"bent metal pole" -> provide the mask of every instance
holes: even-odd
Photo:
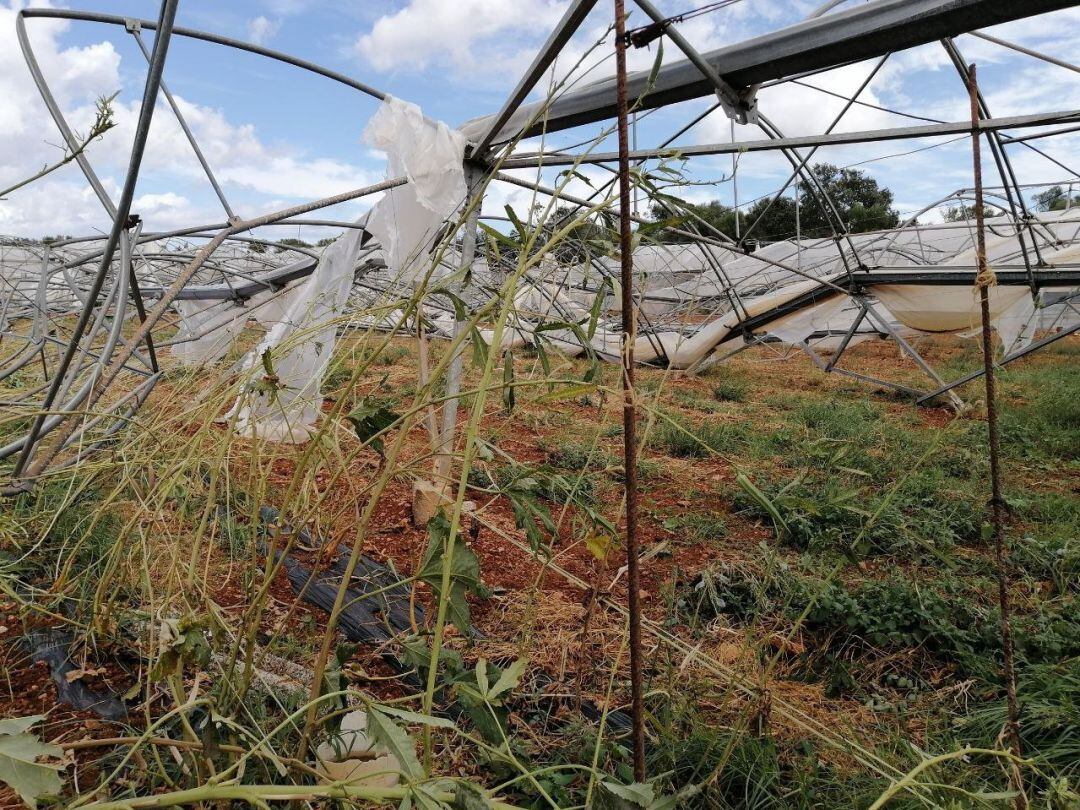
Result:
[[[155,42],[145,84],[125,181],[114,215],[112,224],[100,265],[88,291],[85,303],[73,330],[63,356],[54,374],[40,411],[35,417],[21,455],[16,464],[13,477],[18,477],[29,462],[42,429],[64,383],[67,371],[79,350],[81,339],[93,315],[101,292],[112,265],[113,258],[121,238],[127,238],[128,220],[153,115],[179,0],[164,0],[160,11]]]
[[[621,290],[623,343],[622,352],[624,477],[626,508],[626,551],[627,559],[633,760],[635,781],[645,782],[640,593],[639,544],[637,524],[636,416],[633,350],[636,330],[632,287],[633,283],[630,179],[626,69],[625,15],[623,0],[614,0],[615,15],[619,173]]]

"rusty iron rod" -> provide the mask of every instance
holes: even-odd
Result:
[[[1009,555],[1005,541],[1005,507],[1001,484],[1000,439],[998,428],[994,353],[991,336],[989,293],[996,280],[987,262],[981,158],[980,108],[975,64],[970,64],[967,71],[972,124],[972,138],[976,231],[976,258],[978,270],[975,283],[979,294],[990,468],[992,524],[995,551],[1003,661],[1007,706],[1006,738],[1014,756],[1021,757],[1020,729],[1013,641],[1010,622],[1009,581]],[[1019,769],[1015,764],[1010,771],[1016,797],[1014,803],[1017,810],[1026,810],[1028,803]]]
[[[645,782],[644,721],[640,598],[639,541],[637,526],[638,499],[636,458],[637,454],[633,348],[636,335],[633,288],[631,205],[626,68],[625,14],[624,0],[614,0],[615,17],[616,89],[619,166],[621,298],[623,339],[622,356],[624,474],[626,509],[625,535],[627,560],[633,765],[636,782]]]

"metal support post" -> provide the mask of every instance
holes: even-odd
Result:
[[[991,485],[991,505],[997,574],[1004,677],[1007,703],[1006,739],[1013,755],[1022,756],[1013,642],[1010,622],[1009,571],[1010,562],[1004,534],[1005,505],[1002,493],[1000,451],[996,401],[996,380],[991,332],[989,290],[997,281],[987,263],[982,178],[980,133],[976,127],[980,118],[980,103],[975,64],[967,67],[967,80],[971,106],[976,232],[977,243],[976,254],[979,270],[976,281],[980,302],[981,324]],[[1026,810],[1028,802],[1020,769],[1013,763],[1010,769],[1010,782],[1015,793],[1014,806],[1018,810]]]
[[[632,739],[634,775],[637,782],[645,782],[643,679],[640,594],[639,543],[637,528],[637,453],[633,347],[636,333],[633,288],[631,205],[631,189],[629,168],[628,113],[626,78],[625,10],[623,0],[614,0],[619,162],[620,238],[621,291],[623,344],[622,351],[624,482],[626,505],[626,541],[631,687]]]
[[[463,364],[463,347],[459,344],[447,370],[447,397],[443,410],[436,464],[436,483],[440,485],[448,480],[450,472]],[[474,261],[479,219],[480,205],[477,201],[471,209],[464,224],[462,241],[460,269],[466,270]],[[467,190],[466,207],[473,204],[483,178],[482,171],[467,163],[465,167],[465,178]],[[454,319],[453,340],[457,339],[464,327],[464,321]]]

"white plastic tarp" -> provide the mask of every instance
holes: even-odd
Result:
[[[367,227],[384,248],[389,272],[400,282],[411,282],[422,273],[431,243],[443,224],[464,200],[466,193],[463,164],[466,141],[462,134],[442,123],[426,119],[418,106],[388,95],[371,119],[364,133],[366,144],[387,153],[389,178],[405,176],[409,182],[386,192],[372,209]]]
[[[978,292],[973,286],[965,285],[879,284],[869,288],[896,319],[906,326],[920,331],[935,333],[971,331],[979,328],[981,319]],[[1032,338],[1029,324],[1033,322],[1034,304],[1029,289],[1024,286],[993,286],[989,296],[991,320],[1005,349],[1011,351],[1024,346]]]
[[[225,418],[235,418],[237,432],[272,441],[301,443],[310,437],[321,406],[321,381],[335,344],[338,324],[336,317],[342,310],[348,298],[363,230],[352,228],[326,248],[315,271],[307,280],[284,293],[264,308],[258,320],[272,326],[257,347],[244,358],[243,368],[252,374],[251,382]]]
[[[310,438],[321,406],[321,381],[335,345],[338,317],[346,308],[364,231],[354,227],[326,248],[314,272],[306,281],[281,296],[259,319],[273,322],[267,335],[245,359],[244,368],[252,373],[252,381],[225,418],[235,418],[237,431],[272,441],[300,442]],[[369,122],[363,136],[366,143],[387,153],[389,178],[405,176],[409,183],[386,192],[367,215],[365,227],[385,249],[387,267],[399,280],[415,278],[421,272],[433,237],[466,196],[463,168],[465,137],[441,123],[426,119],[418,106],[387,96]]]

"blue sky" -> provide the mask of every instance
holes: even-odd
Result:
[[[407,0],[347,4],[309,0],[230,3],[182,0],[177,23],[263,44],[315,61],[420,105],[428,115],[454,125],[497,109],[566,5],[563,0]],[[361,133],[377,102],[339,84],[263,58],[176,37],[164,73],[236,209],[249,216],[383,179],[383,157],[361,143]],[[94,98],[116,92],[119,127],[90,149],[91,159],[112,194],[119,193],[146,63],[123,28],[86,23],[61,24],[33,19],[27,23],[45,74],[72,122],[84,127],[91,118]],[[221,212],[169,112],[159,106],[135,205],[153,229],[221,221]],[[14,0],[0,0],[0,126],[6,135],[0,146],[0,185],[32,173],[57,156],[58,135],[33,88],[14,37]],[[844,165],[858,163],[894,191],[898,209],[912,212],[970,181],[970,147],[964,140],[907,156],[888,157],[941,141],[901,142],[823,150],[817,157]],[[998,116],[1080,108],[1080,75],[967,36],[958,40],[966,58],[977,62],[992,112]],[[877,105],[948,120],[966,117],[966,93],[940,46],[931,45],[891,56],[862,97]],[[0,234],[88,233],[106,226],[103,212],[76,168],[71,166],[0,203]],[[701,49],[714,48],[799,21],[818,2],[745,0],[685,24],[686,36]],[[843,102],[806,87],[785,86],[762,92],[761,107],[789,135],[822,132]],[[1080,39],[1080,10],[1073,9],[992,29],[991,33],[1068,60]],[[560,76],[585,53],[590,80],[611,72],[610,42],[596,47],[610,20],[610,3],[602,0],[555,69]],[[739,192],[743,202],[777,188],[785,179],[785,164],[775,156],[751,155],[739,162]],[[689,178],[723,183],[688,188],[683,196],[732,202],[729,157],[688,163]],[[641,146],[656,143],[701,111],[709,101],[699,99],[653,114],[638,128]],[[1065,170],[1018,146],[1011,151],[1021,182],[1047,182],[1068,176]],[[836,129],[840,131],[906,125],[912,121],[872,109],[856,107]],[[157,4],[130,0],[87,0],[72,7],[147,18],[156,18]],[[843,93],[858,87],[873,65],[860,63],[811,79],[817,86]],[[730,124],[717,112],[680,141],[687,144],[728,140]],[[1040,142],[1041,147],[1067,166],[1080,166],[1080,137],[1073,135]],[[527,194],[493,187],[486,210],[499,211],[506,202],[525,210]],[[585,139],[601,130],[595,125],[551,138],[558,145]],[[344,205],[333,215],[353,219],[368,203]],[[648,67],[656,52],[633,52],[631,66]],[[684,11],[696,4],[670,1],[658,4],[669,13]],[[737,139],[761,137],[757,130],[739,128]],[[299,235],[311,239],[324,235],[310,228]],[[678,58],[670,44],[664,55]]]

